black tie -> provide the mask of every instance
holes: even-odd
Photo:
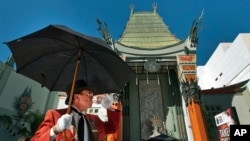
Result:
[[[78,124],[78,132],[77,130],[78,134],[78,140],[80,141],[84,141],[84,122],[83,115],[79,113],[80,118]]]
[[[80,141],[84,141],[84,116],[83,118],[84,115],[76,109],[73,107],[70,108],[75,112],[78,113],[79,117],[80,117],[78,123],[78,127],[77,131],[78,139]]]

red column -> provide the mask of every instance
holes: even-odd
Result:
[[[188,110],[191,123],[192,131],[194,139],[194,141],[208,141],[208,138],[205,126],[204,119],[202,114],[201,107],[200,103],[194,102],[193,98],[192,100],[188,105]]]
[[[119,114],[121,114],[120,118],[121,118],[120,122],[121,120],[120,126],[117,132],[113,134],[108,134],[107,137],[107,141],[122,141],[122,112]],[[112,108],[120,110],[122,110],[122,106],[120,102],[118,103],[113,103]]]

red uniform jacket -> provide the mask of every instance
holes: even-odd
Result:
[[[101,121],[99,117],[95,115],[93,115],[87,114],[86,116],[91,123],[92,125],[93,123],[98,132],[98,141],[103,141],[105,138],[106,134],[115,133],[119,127],[120,125],[120,111],[113,111],[107,110],[108,120],[109,121],[105,122]],[[50,130],[55,124],[56,126],[57,121],[61,116],[62,115],[66,113],[67,109],[61,109],[59,110],[48,110],[43,120],[35,134],[31,139],[30,141],[50,141]],[[67,140],[63,137],[63,133],[59,133],[56,137],[55,141],[62,141]],[[67,134],[70,133],[71,133],[68,129]],[[71,141],[75,141],[75,139],[74,139]]]

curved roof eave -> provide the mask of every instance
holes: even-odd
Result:
[[[184,54],[184,49],[187,45],[188,41],[187,39],[185,40],[184,40],[175,45],[168,46],[160,48],[154,49],[148,49],[135,47],[131,47],[125,46],[121,44],[117,43],[115,43],[115,48],[121,53],[127,56],[127,57],[132,56],[136,57],[136,56],[140,57],[141,56],[173,56],[177,55]]]
[[[218,88],[214,88],[202,90],[201,91],[200,93],[205,95],[208,94],[206,95],[217,94],[227,94],[240,92],[244,91],[246,87],[245,86],[249,81],[250,79],[247,79],[247,80],[231,85]]]
[[[154,48],[144,48],[136,46],[128,46],[118,41],[115,42],[115,44],[118,44],[124,47],[128,48],[132,48],[140,50],[160,50],[166,48],[174,47],[179,45],[185,42],[186,40],[187,39],[183,40],[182,40],[177,43],[165,46]]]

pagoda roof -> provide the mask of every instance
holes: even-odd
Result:
[[[150,49],[155,49],[170,46],[172,46],[179,43],[180,41],[175,35],[171,33],[168,27],[164,22],[163,20],[156,11],[155,9],[154,11],[150,12],[145,11],[141,12],[136,12],[132,11],[131,13],[125,29],[122,35],[118,41],[117,42],[117,43],[127,47]]]
[[[207,95],[216,94],[225,94],[236,93],[244,91],[247,88],[244,86],[247,82],[248,83],[249,80],[244,80],[246,81],[239,82],[239,83],[228,86],[226,86],[219,88],[214,89],[214,88],[203,90],[202,89],[200,93],[203,94]]]

